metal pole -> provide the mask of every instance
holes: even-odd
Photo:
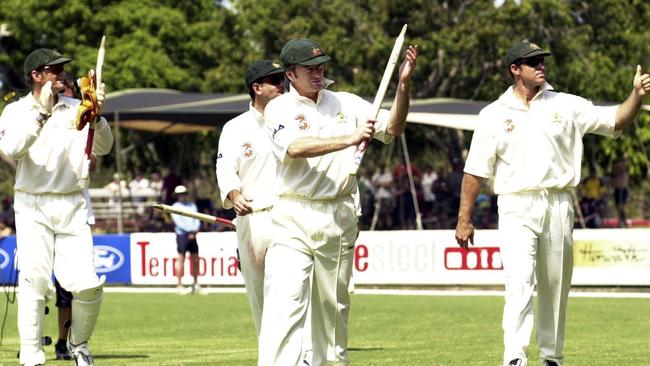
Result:
[[[116,163],[116,168],[120,178],[118,182],[118,201],[116,218],[117,220],[117,232],[122,235],[123,232],[122,204],[121,185],[122,176],[121,172],[122,170],[121,163],[121,145],[120,136],[119,115],[119,111],[114,111],[115,135],[115,141]]]
[[[401,133],[401,139],[406,165],[407,174],[408,174],[410,188],[416,215],[416,226],[417,230],[423,230],[423,226],[419,206],[417,199],[417,195],[412,174],[409,154],[406,142],[405,133]]]

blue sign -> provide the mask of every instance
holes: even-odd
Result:
[[[106,275],[106,283],[118,283],[131,284],[130,247],[130,235],[113,235],[99,235],[93,236],[96,270],[98,275]],[[16,249],[16,236],[9,236],[0,239],[0,284],[9,285],[13,284],[17,282],[17,274],[15,269],[14,261]]]
[[[8,236],[6,237],[0,238],[0,284],[6,285],[10,285],[16,283],[17,278],[17,274],[14,267],[14,262],[16,247],[16,240],[15,236]]]
[[[130,234],[107,234],[105,235],[97,235],[93,236],[96,270],[98,275],[106,275],[106,283],[116,283],[131,284]]]

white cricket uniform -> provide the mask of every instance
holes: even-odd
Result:
[[[532,298],[536,275],[538,296],[537,322],[538,326],[537,337],[542,360],[552,360],[560,364],[564,361],[562,354],[566,308],[573,267],[573,234],[574,212],[571,190],[579,183],[583,148],[582,138],[587,132],[615,137],[615,114],[618,107],[598,107],[581,97],[553,91],[549,84],[544,84],[539,93],[531,100],[529,109],[515,96],[511,87],[497,100],[481,110],[478,127],[475,131],[464,171],[473,175],[486,178],[494,176],[494,191],[498,196],[501,253],[506,277],[506,290],[503,320],[504,340],[504,364],[519,357],[526,363],[526,352],[533,326],[533,311]]]
[[[348,364],[347,340],[350,297],[348,292],[357,228],[356,206],[353,196],[357,191],[356,175],[350,175],[355,147],[311,158],[292,158],[287,155],[287,148],[297,139],[303,137],[328,138],[350,134],[371,115],[372,105],[361,98],[349,93],[320,90],[316,104],[311,99],[300,96],[292,87],[289,92],[271,101],[265,109],[266,126],[273,143],[273,152],[278,161],[278,201],[271,211],[275,235],[267,250],[262,328],[259,343],[259,366],[285,366],[302,365],[305,324],[309,324],[307,317],[308,306],[312,306],[311,327],[314,366]],[[392,141],[392,137],[386,134],[389,112],[382,110],[378,118],[375,137],[387,143]]]
[[[84,153],[89,126],[78,132],[74,123],[80,101],[60,95],[50,118],[42,128],[37,123],[38,107],[32,93],[6,106],[0,118],[0,151],[17,161],[14,204],[17,230],[17,263],[20,271],[19,288],[18,324],[20,336],[20,363],[45,363],[45,357],[41,343],[43,314],[46,300],[53,295],[51,276],[53,271],[62,286],[76,297],[80,292],[91,289],[101,288],[101,282],[95,273],[92,236],[89,225],[88,204],[81,191],[89,185],[87,179],[82,179],[82,171],[87,161]],[[81,301],[83,309],[77,311],[79,316],[86,314],[86,308],[91,313],[87,323],[79,322],[71,327],[72,337],[78,344],[86,341],[92,331],[101,299],[93,296],[81,296],[89,301]],[[95,155],[106,155],[112,147],[113,137],[108,123],[103,119],[96,126],[93,149]],[[80,302],[73,300],[73,313]]]
[[[224,208],[232,208],[233,204],[228,197],[229,192],[236,190],[251,201],[254,212],[244,216],[237,216],[237,227],[238,247],[242,271],[258,337],[260,333],[263,303],[264,277],[264,260],[267,247],[270,240],[271,225],[269,212],[276,198],[274,187],[276,172],[276,161],[271,152],[270,142],[265,129],[263,115],[250,104],[249,110],[226,123],[220,136],[216,168],[217,179]]]

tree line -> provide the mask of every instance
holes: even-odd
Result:
[[[497,98],[510,83],[503,60],[506,50],[517,42],[528,38],[554,54],[547,62],[547,79],[557,90],[577,94],[596,101],[620,102],[629,94],[636,63],[650,69],[650,44],[645,28],[650,22],[650,2],[642,0],[507,0],[499,7],[491,0],[321,0],[234,0],[226,2],[215,0],[91,0],[69,1],[41,0],[3,0],[0,9],[0,23],[5,23],[11,34],[0,39],[0,73],[4,69],[3,95],[11,88],[22,89],[22,63],[28,53],[38,47],[55,48],[74,60],[65,68],[68,73],[79,76],[93,66],[101,36],[106,35],[109,42],[103,76],[109,92],[131,88],[166,88],[194,92],[246,93],[243,78],[246,66],[259,58],[278,59],[282,46],[291,38],[306,37],[315,39],[334,60],[326,69],[326,76],[335,80],[334,89],[350,91],[365,96],[374,96],[395,36],[406,22],[409,26],[406,43],[419,45],[421,50],[412,90],[414,98],[445,97],[491,101]],[[143,171],[172,162],[175,169],[183,174],[210,176],[214,167],[213,155],[216,150],[219,130],[180,138],[132,132],[124,133],[122,146],[135,146],[126,162],[127,169]],[[618,140],[590,137],[585,142],[585,164],[592,162],[606,169],[621,153],[629,154],[632,177],[639,181],[647,175],[648,158],[644,150],[650,142],[650,118],[643,112],[633,127]],[[460,157],[469,144],[472,133],[414,125],[407,128],[407,139],[416,163],[438,161],[442,164],[454,157]],[[370,149],[370,161],[384,160],[385,148]],[[114,164],[114,158],[108,157],[101,162],[106,168]]]

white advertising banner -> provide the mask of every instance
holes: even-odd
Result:
[[[131,275],[133,284],[142,285],[172,285],[177,283],[175,264],[178,260],[176,237],[175,233],[133,233],[131,237]],[[196,236],[199,247],[199,257],[198,280],[199,284],[214,285],[244,285],[243,279],[237,268],[237,258],[236,253],[237,241],[235,232],[225,232],[223,233],[200,233]],[[192,276],[189,256],[185,256],[183,284],[192,284]]]
[[[497,238],[496,231],[478,231],[474,239],[478,244],[466,250],[457,247],[453,230],[436,230],[434,231],[404,231],[362,232],[357,240],[354,279],[355,284],[394,284],[417,285],[486,284],[503,284],[503,273]]]
[[[459,248],[456,244],[453,230],[435,230],[431,231],[387,231],[361,232],[356,245],[353,280],[358,285],[502,285],[504,281],[497,230],[478,230],[475,236],[476,245],[467,250]],[[601,229],[597,230],[574,230],[574,271],[572,284],[577,285],[611,285],[650,286],[650,229]],[[133,233],[131,237],[131,275],[133,284],[154,285],[173,285],[177,282],[175,265],[178,257],[174,233]],[[198,233],[199,257],[198,283],[212,285],[243,285],[243,280],[237,268],[236,247],[236,234],[232,232],[218,233]],[[191,283],[189,258],[185,258],[183,283]]]

